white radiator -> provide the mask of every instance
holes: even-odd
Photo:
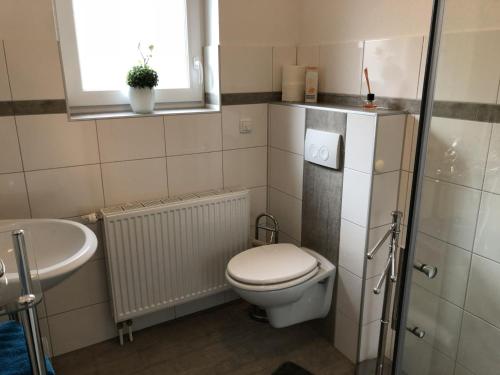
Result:
[[[102,210],[105,232],[107,265],[115,322],[120,322],[147,314],[164,308],[229,289],[225,279],[225,268],[231,257],[248,248],[249,228],[249,192],[245,191],[221,191],[204,193],[109,208]]]

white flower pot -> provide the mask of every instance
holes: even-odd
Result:
[[[154,89],[150,88],[137,88],[129,87],[129,99],[132,110],[136,113],[143,114],[152,113],[154,109],[155,100]]]

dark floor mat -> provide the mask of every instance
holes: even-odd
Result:
[[[273,375],[313,375],[312,373],[292,362],[285,362],[277,369],[271,374]]]

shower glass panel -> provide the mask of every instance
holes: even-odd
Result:
[[[467,1],[447,0],[444,4],[441,35],[431,47],[436,49],[438,58],[435,75],[431,117],[421,122],[420,162],[415,166],[415,173],[419,173],[412,198],[414,203],[411,213],[414,220],[410,220],[407,246],[409,257],[406,268],[407,277],[395,358],[398,373],[412,375],[437,374],[441,375],[500,374],[500,100],[499,96],[500,76],[500,1]]]

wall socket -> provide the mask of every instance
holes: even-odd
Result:
[[[241,134],[245,134],[253,132],[252,131],[252,120],[250,119],[240,119],[239,126],[239,131]]]

